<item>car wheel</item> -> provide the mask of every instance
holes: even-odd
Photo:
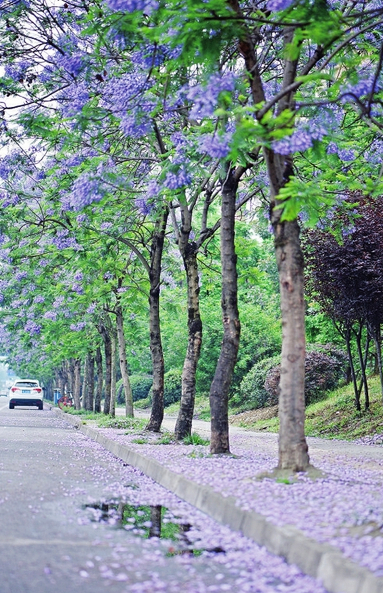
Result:
[[[43,410],[43,402],[40,402],[38,406],[39,410]]]
[[[14,409],[14,404],[13,403],[9,403],[9,409]]]

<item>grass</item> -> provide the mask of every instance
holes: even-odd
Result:
[[[184,436],[183,443],[186,445],[203,445],[205,446],[210,444],[209,440],[202,437],[198,434],[196,433],[192,433],[192,434],[185,437]]]
[[[383,433],[383,406],[379,378],[374,376],[369,378],[370,409],[359,411],[356,410],[352,385],[345,386],[327,394],[326,399],[306,407],[306,415],[305,432],[307,436],[312,436],[332,439],[353,440],[365,436]],[[279,428],[279,421],[277,417],[266,420],[260,420],[251,425],[251,429],[262,431],[277,432]],[[361,400],[362,409],[364,406],[363,394]],[[250,428],[249,423],[245,427]]]
[[[210,420],[210,415],[209,398],[207,393],[203,395],[196,395],[195,399],[194,414],[194,418],[202,420]],[[175,402],[165,408],[165,413],[168,415],[174,416],[178,415],[179,408],[180,406],[180,402]]]

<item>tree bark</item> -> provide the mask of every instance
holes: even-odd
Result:
[[[115,418],[116,393],[116,370],[117,348],[117,332],[115,328],[112,328],[110,333],[111,337],[111,370],[110,393],[110,404],[109,415]]]
[[[240,325],[237,300],[237,281],[236,258],[234,241],[235,237],[235,205],[238,182],[233,169],[229,169],[228,173],[222,189],[221,224],[221,256],[222,278],[222,313],[224,334],[217,366],[210,390],[211,428],[211,442],[210,449],[213,454],[229,453],[228,395],[233,372],[237,357],[240,335]]]
[[[89,410],[88,401],[88,386],[87,382],[88,376],[88,356],[86,355],[84,360],[83,371],[82,392],[82,408],[85,410]]]
[[[80,394],[81,390],[81,360],[77,358],[78,359],[74,359],[74,387],[73,392],[74,406],[76,410],[80,410],[81,408]]]
[[[126,417],[134,417],[132,389],[129,378],[128,365],[126,354],[126,344],[123,323],[123,314],[121,305],[118,301],[115,308],[118,341],[119,359],[123,385],[125,395],[126,411]]]
[[[279,192],[293,173],[293,158],[281,156],[265,146],[263,153],[267,167],[270,189],[271,220],[275,239],[275,253],[278,266],[281,297],[282,339],[282,352],[279,415],[280,420],[279,441],[279,468],[295,471],[305,471],[309,466],[308,449],[304,433],[305,408],[304,401],[305,331],[305,309],[303,295],[303,257],[299,237],[299,226],[297,220],[282,221],[280,208],[284,206],[278,199]],[[244,59],[249,79],[253,101],[255,105],[266,102],[256,53],[250,32],[244,27],[243,35],[239,42],[239,50]],[[283,89],[287,89],[296,79],[298,61],[287,58],[284,65]],[[286,109],[294,110],[294,92],[288,92],[278,101],[278,115]],[[322,55],[319,51],[306,65],[300,74],[307,74]],[[284,42],[285,46],[292,42],[294,31],[293,27],[286,27],[284,34]],[[227,0],[229,4],[239,17],[243,16],[238,0]],[[261,110],[254,116],[262,122],[263,115]]]
[[[112,364],[111,349],[111,338],[110,334],[109,329],[103,321],[101,321],[98,326],[98,330],[103,340],[104,344],[105,366],[105,393],[103,413],[107,415],[110,413],[111,389],[111,368]]]
[[[93,411],[94,403],[94,390],[95,384],[94,369],[95,359],[93,353],[88,352],[86,358],[86,373],[84,369],[85,376],[86,392],[87,396],[84,402],[84,408],[88,411]]]
[[[162,258],[166,227],[169,211],[168,207],[164,206],[160,219],[156,222],[156,227],[151,246],[151,253],[149,277],[150,281],[149,305],[150,325],[150,346],[153,370],[152,403],[151,415],[146,430],[154,432],[159,432],[161,427],[164,413],[164,358],[161,338],[160,317],[160,289],[161,267]]]
[[[199,285],[197,255],[196,246],[188,243],[183,257],[184,265],[187,277],[188,322],[188,344],[182,374],[182,389],[180,407],[175,428],[175,437],[178,441],[191,434],[195,400],[196,369],[200,355],[202,342],[202,324],[199,305]]]
[[[69,391],[72,395],[73,397],[75,379],[74,374],[74,359],[72,358],[67,361],[67,370],[69,387]]]
[[[304,433],[305,405],[304,391],[305,379],[305,311],[303,289],[303,255],[300,247],[298,222],[294,220],[274,223],[276,257],[278,266],[281,301],[282,327],[282,348],[279,405],[279,419],[280,423],[279,438],[279,468],[295,471],[304,471],[309,465],[308,449]]]
[[[101,404],[103,384],[103,374],[102,355],[100,347],[98,345],[96,352],[95,358],[97,371],[97,386],[95,398],[95,403],[94,408],[96,413],[101,413]]]

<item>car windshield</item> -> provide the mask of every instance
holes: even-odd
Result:
[[[16,382],[15,385],[17,387],[28,387],[32,388],[34,387],[38,387],[38,382],[36,381],[18,381],[20,382]]]

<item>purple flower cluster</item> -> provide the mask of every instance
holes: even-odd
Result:
[[[202,140],[201,150],[206,153],[213,158],[225,158],[229,153],[229,142],[231,138],[231,134],[220,135],[214,134],[213,136],[209,135],[205,135]]]
[[[24,330],[32,335],[39,335],[41,332],[41,326],[30,320],[25,324]]]
[[[87,308],[86,313],[91,314],[93,314],[95,312],[96,308],[97,308],[96,303],[93,303]]]
[[[231,72],[223,74],[215,74],[211,76],[205,85],[197,85],[189,89],[188,89],[186,97],[192,102],[192,108],[189,117],[192,119],[198,119],[212,116],[217,105],[220,93],[225,91],[232,92],[234,91],[236,80],[236,76]]]
[[[58,98],[60,102],[61,106],[61,110],[64,117],[69,117],[74,116],[81,112],[84,106],[89,100],[89,91],[84,81],[79,83],[70,85],[67,89],[63,90],[61,94]]]
[[[27,71],[31,66],[30,62],[25,61],[21,61],[18,63],[6,64],[4,72],[5,76],[11,78],[15,81],[23,81]]]
[[[139,197],[135,199],[135,205],[139,212],[144,216],[145,216],[149,215],[151,211],[152,211],[154,206],[153,202],[147,201],[149,200],[145,197]]]
[[[166,175],[164,182],[164,185],[167,189],[174,190],[190,185],[192,181],[192,177],[185,167],[181,166],[177,171],[169,171]]]
[[[125,114],[128,108],[139,104],[138,99],[142,100],[142,93],[150,87],[146,72],[141,72],[133,71],[125,74],[118,78],[114,77],[104,86],[101,105],[106,108],[111,110],[111,112],[118,116]]]
[[[70,74],[77,77],[83,68],[85,63],[84,60],[84,56],[80,54],[75,54],[70,56],[65,55],[59,60],[58,64]]]
[[[101,179],[97,176],[95,176],[87,172],[77,178],[73,184],[72,189],[69,196],[66,196],[70,207],[75,211],[80,210],[92,203],[101,201],[105,194]],[[64,206],[67,205],[65,201]]]
[[[277,12],[282,11],[288,8],[293,2],[293,0],[269,0],[267,4],[267,9],[273,12]]]
[[[107,0],[108,5],[110,9],[114,11],[129,12],[139,11],[149,15],[158,8],[159,4],[158,0]]]
[[[80,284],[76,283],[73,283],[71,287],[71,290],[76,293],[82,295],[84,291],[83,292],[83,288]]]
[[[70,330],[73,331],[82,331],[86,326],[86,322],[80,322],[76,324],[71,324],[70,326]]]
[[[56,321],[57,317],[57,312],[53,311],[46,311],[43,316],[43,318],[49,320]]]
[[[122,118],[120,124],[121,129],[125,136],[133,138],[140,138],[147,135],[151,132],[152,125],[150,119],[144,119],[139,117],[135,114],[131,114],[133,115],[128,115]]]

